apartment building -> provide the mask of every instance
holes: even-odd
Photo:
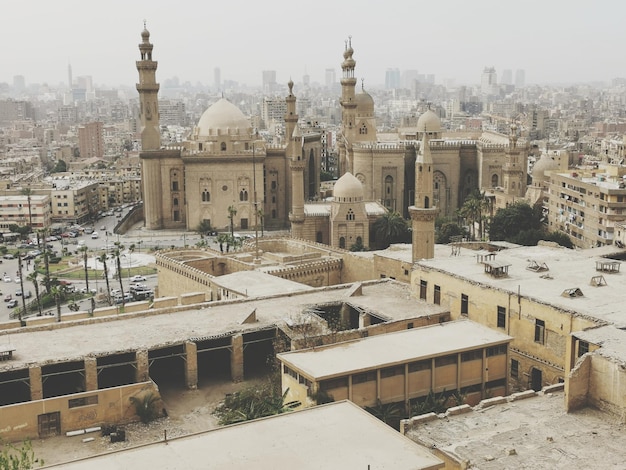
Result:
[[[615,228],[618,223],[626,220],[626,167],[614,165],[608,165],[596,168],[576,169],[566,173],[553,172],[550,176],[549,189],[548,223],[550,230],[556,230],[566,233],[577,248],[589,248],[614,244]]]
[[[25,195],[9,195],[7,196],[0,196],[0,232],[5,233],[10,232],[9,226],[15,224],[19,226],[31,225],[34,229],[40,229],[50,226],[51,214],[50,196],[46,195],[30,195],[30,197]]]

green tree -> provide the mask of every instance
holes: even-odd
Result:
[[[10,224],[8,228],[10,232],[19,234],[21,239],[25,239],[31,231],[31,226],[29,225],[20,226],[16,224]]]
[[[557,243],[561,246],[568,248],[573,248],[573,243],[569,236],[562,232],[554,231],[548,233],[546,237],[542,239],[550,241]]]
[[[478,235],[482,240],[484,233],[484,215],[489,207],[489,201],[485,197],[485,193],[475,189],[466,199],[458,214],[465,219],[470,225],[471,235],[472,239],[476,240],[476,226],[478,223]]]
[[[245,388],[240,391],[227,395],[224,400],[213,412],[218,418],[220,425],[226,425],[274,415],[284,413],[292,410],[300,406],[300,402],[296,401],[285,402],[288,390],[281,394],[280,386],[269,381],[265,384],[252,386]]]
[[[109,276],[108,272],[108,268],[106,260],[107,260],[107,256],[106,252],[101,255],[102,256],[97,257],[97,261],[102,263],[103,267],[105,282],[106,283],[107,299],[109,305],[112,305],[110,293]]]
[[[377,398],[377,405],[373,407],[366,407],[366,410],[371,414],[380,420],[396,429],[399,428],[399,422],[404,416],[403,408],[399,405],[395,403],[390,403],[384,404]]]
[[[386,213],[375,221],[373,227],[376,237],[377,244],[383,248],[387,248],[390,244],[402,241],[407,235],[409,231],[407,222],[406,221],[399,212],[392,211]]]
[[[52,295],[55,301],[57,312],[57,322],[61,322],[61,301],[63,297],[64,293],[62,285],[52,285],[50,294]]]
[[[27,277],[28,280],[33,284],[35,292],[39,316],[43,315],[42,314],[42,311],[40,295],[38,279],[39,272],[38,274],[37,269],[35,266],[35,268]]]
[[[455,222],[446,222],[437,230],[436,239],[436,244],[446,244],[450,243],[453,237],[465,236],[467,235],[466,231]]]
[[[30,441],[26,440],[18,447],[9,443],[0,443],[2,446],[2,451],[0,451],[0,470],[29,470],[35,467],[35,464],[44,465],[44,461],[36,458]]]
[[[493,217],[489,226],[489,238],[494,241],[503,240],[513,243],[517,243],[530,240],[534,238],[531,231],[541,231],[543,227],[541,220],[541,208],[531,206],[525,202],[521,201],[499,209]]]
[[[203,219],[196,227],[196,232],[199,233],[202,238],[208,235],[212,230],[212,228],[209,220],[205,219]]]
[[[367,247],[364,246],[360,237],[358,237],[357,240],[358,241],[350,246],[350,251],[355,252],[363,251],[367,251]]]
[[[229,235],[221,233],[217,237],[217,241],[219,244],[220,250],[223,254],[224,250],[223,246],[225,243],[229,243]]]
[[[120,287],[120,291],[122,299],[122,306],[125,306],[124,291],[122,279],[122,270],[120,256],[121,256],[121,252],[125,247],[119,242],[115,242],[115,247],[114,254],[116,261],[117,274]]]
[[[29,217],[29,226],[32,227],[32,217],[31,198],[32,192],[31,188],[27,187],[28,188],[22,188],[21,193],[23,195],[27,196],[27,200]]]
[[[82,253],[83,257],[83,261],[86,286],[86,290],[89,295],[89,289],[88,268],[88,248],[87,246],[83,246],[79,249]]]
[[[57,161],[54,167],[51,172],[52,173],[66,172],[67,170],[67,165],[65,161],[63,160],[57,160]]]
[[[228,217],[230,221],[230,233],[231,237],[234,237],[234,217],[237,213],[237,209],[232,205],[228,207]]]
[[[22,293],[21,297],[22,299],[22,308],[21,312],[18,308],[18,319],[21,325],[25,327],[25,323],[22,323],[22,312],[26,313],[26,298],[24,290],[23,269],[22,253],[18,253],[17,257],[18,259],[18,271],[19,275],[20,289]]]
[[[135,396],[130,397],[129,399],[142,423],[147,424],[155,419],[160,415],[156,405],[159,400],[154,394],[149,392],[139,397]]]

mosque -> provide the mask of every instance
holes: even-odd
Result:
[[[141,158],[145,224],[148,229],[195,229],[203,220],[220,230],[232,226],[242,230],[263,226],[269,229],[290,228],[293,237],[346,249],[356,243],[375,248],[373,222],[388,211],[397,211],[414,222],[426,220],[429,231],[436,216],[451,217],[472,191],[479,188],[494,194],[497,205],[504,205],[526,195],[528,142],[518,142],[518,131],[513,125],[509,136],[487,132],[468,137],[444,135],[439,117],[430,107],[420,117],[415,128],[402,129],[382,140],[378,138],[373,99],[363,88],[356,93],[355,61],[351,40],[346,42],[342,63],[341,94],[342,121],[337,140],[341,178],[335,183],[333,200],[319,201],[321,144],[320,132],[299,126],[293,84],[290,80],[284,120],[286,137],[282,144],[269,144],[256,133],[249,120],[234,104],[223,97],[204,112],[188,139],[180,144],[163,146],[160,140],[156,74],[157,62],[153,60],[149,32],[144,28],[139,46],[141,58],[137,61],[142,147]],[[416,185],[427,180],[429,196]],[[429,175],[420,175],[425,157]]]

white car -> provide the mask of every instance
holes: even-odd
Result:
[[[99,236],[98,232],[95,232],[91,233],[91,238],[94,239],[98,239],[99,237]]]
[[[9,282],[8,283],[12,282],[12,278],[10,276],[6,276],[6,274],[3,278],[4,283],[5,282]]]
[[[135,275],[131,278],[131,282],[135,283],[138,282],[142,282],[146,281],[146,277],[141,275]]]

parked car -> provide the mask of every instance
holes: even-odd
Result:
[[[83,294],[87,294],[87,289],[86,287],[82,287],[80,290],[80,293]],[[89,291],[90,293],[95,295],[97,292],[98,291],[94,288],[89,289]]]
[[[87,234],[92,234],[94,230],[93,227],[87,227],[84,229],[84,233]]]
[[[135,275],[131,278],[131,282],[139,282],[146,281],[146,277],[142,275]]]
[[[94,239],[98,239],[99,237],[99,236],[98,232],[95,232],[95,231],[91,233],[91,238]]]
[[[9,308],[13,308],[17,307],[18,303],[17,299],[12,299],[14,300],[9,301],[7,305]]]
[[[12,295],[10,294],[6,294],[4,298],[4,302],[8,302],[12,300]]]
[[[12,282],[12,278],[10,276],[6,275],[3,277],[3,281],[5,282],[9,282],[8,283]]]
[[[14,259],[15,257],[14,255],[10,253],[7,253],[3,255],[3,258],[6,259]]]

